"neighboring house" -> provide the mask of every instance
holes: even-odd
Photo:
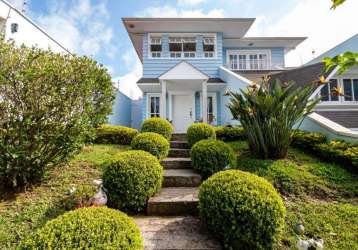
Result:
[[[358,34],[319,56],[302,67],[271,75],[272,78],[276,78],[285,81],[293,80],[297,84],[301,86],[309,84],[314,80],[317,80],[320,76],[324,75],[330,83],[319,87],[315,92],[313,97],[317,96],[321,96],[322,100],[316,107],[314,111],[321,116],[342,126],[351,130],[358,130],[358,67],[354,67],[340,75],[337,71],[338,69],[333,69],[326,73],[324,69],[324,64],[319,61],[326,57],[333,57],[346,51],[358,52]],[[335,89],[340,89],[344,95],[339,95],[335,94]],[[326,119],[325,122],[329,122]]]
[[[255,20],[251,18],[123,18],[123,22],[127,30],[134,47],[143,65],[143,77],[136,82],[143,93],[140,106],[135,109],[136,114],[132,116],[132,126],[137,126],[145,119],[151,117],[162,117],[172,122],[176,132],[185,132],[188,126],[195,122],[202,121],[217,125],[226,125],[235,123],[227,107],[230,98],[225,94],[229,91],[239,91],[266,74],[276,73],[285,70],[285,54],[304,41],[306,37],[244,37]],[[141,115],[137,115],[140,110]]]
[[[36,46],[45,49],[51,48],[50,49],[55,52],[59,52],[70,53],[66,48],[57,41],[45,31],[37,25],[28,17],[14,7],[5,0],[0,0],[0,31],[6,41],[14,41],[18,45],[24,44],[27,46]]]

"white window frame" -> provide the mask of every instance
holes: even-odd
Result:
[[[204,58],[209,59],[216,58],[217,56],[217,44],[216,33],[215,36],[203,36],[203,42],[202,40],[203,44],[204,47],[205,42],[206,39],[212,39],[213,42],[211,43],[207,43],[210,45],[214,45],[214,52],[205,52],[203,47],[203,52]],[[206,56],[210,54],[211,54],[213,55],[211,56]]]
[[[319,105],[345,105],[358,104],[358,101],[354,101],[354,91],[353,86],[352,87],[352,101],[346,101],[344,96],[338,96],[338,101],[324,101],[322,100]],[[351,80],[351,84],[353,85],[353,78],[354,79],[358,79],[358,76],[340,76],[338,77],[332,77],[330,80],[334,79],[337,80],[337,86],[338,88],[342,88],[344,95],[345,93],[343,81],[345,79],[349,79]],[[321,91],[324,86],[319,90],[319,91],[318,95],[321,96]],[[329,89],[329,95],[330,93],[330,87]]]
[[[271,56],[271,51],[269,50],[227,50],[226,55],[226,66],[233,70],[245,70],[249,71],[262,70],[268,70],[272,69]],[[258,61],[258,69],[252,69],[251,66],[250,59],[250,55],[257,55]],[[260,63],[259,59],[260,55],[266,55],[267,58],[266,63],[267,64],[266,68],[261,68],[259,67]],[[246,68],[244,69],[240,69],[240,61],[239,57],[244,54],[246,57]],[[230,55],[234,55],[237,56],[237,67],[236,69],[232,68],[232,67],[230,59]]]
[[[157,117],[160,117],[161,113],[160,114],[161,110],[160,111],[161,107],[161,94],[159,93],[147,93],[147,107],[146,116],[147,118],[151,118],[151,114],[153,113],[150,112],[151,104],[151,98],[154,97],[159,97],[159,111],[158,115],[160,115]]]
[[[207,98],[210,97],[214,98],[213,99],[213,114],[215,118],[215,123],[217,123],[217,96],[215,92],[208,92],[207,94]],[[203,119],[202,115],[203,107],[201,107],[200,110],[200,115],[201,119]],[[200,107],[202,103],[202,92],[200,92]],[[210,102],[207,102],[207,106],[209,103]],[[208,111],[207,114],[208,115],[209,115]]]
[[[171,52],[169,48],[171,46],[168,46],[169,56],[171,58],[183,58],[185,59],[196,58],[197,52],[197,45],[196,34],[195,36],[191,35],[192,36],[169,36],[168,39],[168,45],[171,43],[181,43],[181,52]],[[186,42],[195,43],[195,46],[196,50],[194,51],[184,51],[184,43]]]
[[[163,49],[162,38],[161,36],[157,36],[153,35],[154,36],[149,36],[148,39],[148,49],[150,57],[151,58],[161,58],[162,56]],[[162,47],[162,51],[160,52],[157,51],[153,52],[151,50],[151,45],[161,45]],[[159,39],[159,43],[158,40],[153,42],[152,38],[153,39]],[[156,54],[160,56],[153,56],[153,54]]]
[[[162,59],[179,60],[177,59],[186,60],[186,59],[193,60],[200,60],[205,59],[209,60],[214,59],[212,60],[217,59],[217,50],[218,52],[217,43],[217,33],[147,33],[147,37],[148,43],[147,41],[148,58],[153,59],[159,60]],[[171,53],[168,46],[168,50],[165,57],[163,55],[163,44],[162,45],[162,50],[161,57],[152,57],[150,48],[151,42],[150,44],[151,38],[152,37],[161,37],[163,43],[163,34],[164,36],[164,34],[168,36],[168,45],[169,45],[169,38],[172,37],[184,38],[188,38],[190,37],[195,38],[197,44],[197,38],[198,36],[202,36],[204,40],[204,38],[213,38],[215,43],[215,52],[214,57],[205,57],[205,53],[204,50],[202,54],[199,58],[198,47],[199,46],[196,46],[196,50],[194,55],[194,57],[184,57],[184,53],[189,53],[187,52],[176,52],[178,55],[178,57],[171,57]],[[180,53],[180,58],[179,56]]]

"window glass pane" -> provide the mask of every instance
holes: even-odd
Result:
[[[154,44],[153,46],[153,43],[150,47],[152,52],[157,51],[162,51],[162,45],[160,44],[156,45],[158,44]]]
[[[250,69],[258,69],[258,55],[249,55],[250,61]]]
[[[160,115],[160,100],[159,102],[160,98],[158,97],[150,97],[150,117],[159,117]]]
[[[212,97],[208,97],[208,113],[211,114],[213,113],[213,98]]]
[[[246,55],[239,55],[239,69],[245,70],[246,68]]]
[[[215,45],[205,44],[203,44],[203,48],[204,52],[214,52],[215,50]]]
[[[334,92],[334,89],[337,89],[338,86],[337,79],[332,79],[329,84],[330,86],[330,95],[331,101],[337,101],[339,100],[339,96]]]
[[[354,100],[357,101],[358,101],[358,79],[353,79],[353,86],[354,92],[353,90],[354,94]]]
[[[325,84],[321,90],[321,100],[324,101],[329,101],[329,87],[327,83],[326,86]]]
[[[230,63],[231,69],[237,69],[237,55],[232,55],[228,56],[230,57]]]
[[[182,44],[180,43],[169,43],[169,49],[170,51],[174,51],[181,52],[182,50]]]
[[[344,96],[345,101],[352,101],[353,92],[352,91],[352,83],[351,79],[343,79]]]
[[[196,50],[196,43],[192,43],[192,42],[190,43],[184,43],[183,46],[183,51],[190,51],[195,52]]]

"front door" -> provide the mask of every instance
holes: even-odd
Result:
[[[174,129],[176,133],[185,133],[188,127],[193,123],[195,118],[194,109],[194,96],[192,95],[173,95],[172,98],[172,113]]]

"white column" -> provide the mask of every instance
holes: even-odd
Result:
[[[161,81],[161,92],[160,109],[160,117],[164,119],[168,118],[166,116],[166,81]]]
[[[202,84],[202,108],[201,106],[202,110],[202,118],[204,123],[207,123],[207,81],[204,81]]]

